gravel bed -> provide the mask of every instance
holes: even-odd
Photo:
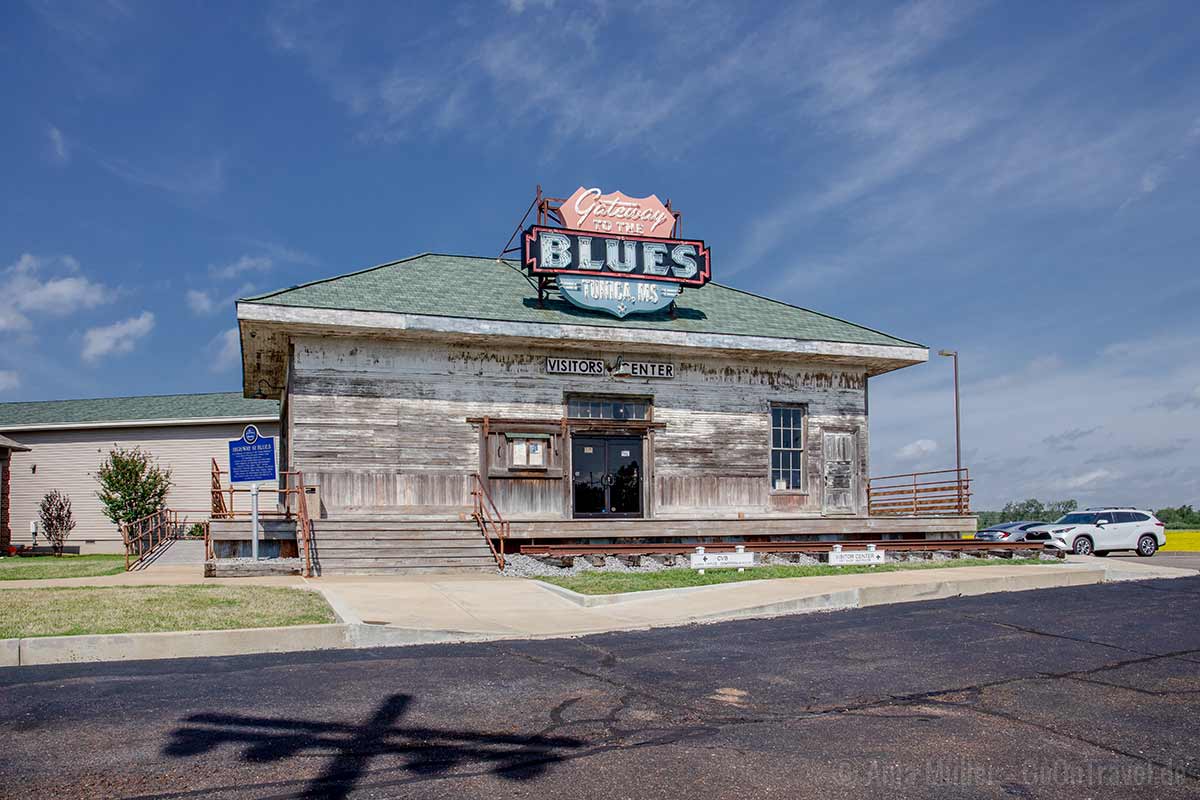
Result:
[[[622,563],[618,558],[611,556],[605,557],[603,567],[595,566],[584,557],[575,557],[571,567],[560,567],[544,563],[534,557],[517,554],[505,555],[505,567],[503,574],[507,576],[526,577],[553,576],[569,576],[587,572],[605,572],[636,573],[655,572],[679,567],[668,567],[659,559],[648,557],[642,557],[640,565],[635,567]]]
[[[820,564],[819,560],[809,555],[801,553],[783,556],[776,554],[767,554],[766,559],[766,563],[770,565],[789,566],[806,566]]]

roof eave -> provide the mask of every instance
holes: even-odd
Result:
[[[196,425],[233,424],[259,422],[270,422],[279,420],[278,415],[241,415],[216,417],[97,421],[54,423],[36,423],[13,425],[0,425],[0,432],[29,432],[51,430],[75,430],[121,428],[170,427]]]
[[[666,346],[698,353],[717,353],[842,361],[862,366],[872,376],[928,361],[928,349],[917,345],[892,345],[793,339],[777,337],[564,324],[485,320],[401,313],[301,307],[239,302],[236,309],[242,336],[244,387],[248,395],[261,383],[277,388],[285,378],[288,334],[361,334],[468,340],[502,337],[514,342],[581,348],[595,348],[598,342],[649,349]]]

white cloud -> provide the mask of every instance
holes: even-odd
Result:
[[[1183,161],[1189,158],[1200,144],[1200,118],[1193,121],[1189,129],[1177,146],[1173,147],[1170,153],[1145,169],[1138,182],[1138,190],[1121,204],[1120,209],[1123,209],[1138,199],[1140,195],[1149,195],[1158,190],[1163,183],[1170,179]]]
[[[223,265],[210,265],[209,273],[213,278],[222,279],[230,279],[249,272],[266,272],[273,268],[275,262],[271,257],[262,255],[256,256],[244,255],[234,261]]]
[[[316,265],[320,262],[316,257],[304,251],[275,242],[258,239],[246,238],[244,242],[277,262],[282,263],[306,265]]]
[[[188,290],[186,293],[186,303],[193,313],[200,315],[206,315],[215,310],[215,305],[210,292],[199,290]]]
[[[1057,487],[1066,490],[1078,490],[1087,488],[1116,477],[1116,473],[1108,469],[1101,468],[1068,477],[1057,483]]]
[[[212,356],[210,369],[214,372],[225,372],[230,371],[241,365],[241,344],[239,331],[236,327],[227,330],[212,339],[209,344],[209,349]]]
[[[555,4],[555,0],[504,0],[505,5],[511,13],[519,15],[532,5],[537,5],[545,10],[549,10],[553,8]]]
[[[902,460],[914,460],[922,458],[931,454],[937,450],[937,443],[931,439],[918,439],[907,444],[899,449],[896,454],[896,458]]]
[[[12,370],[0,370],[0,392],[10,391],[20,386],[20,379],[18,373]]]
[[[155,325],[155,315],[149,311],[143,311],[140,315],[105,326],[89,329],[85,332],[82,357],[85,361],[94,362],[106,356],[123,354],[131,352],[137,344],[151,332]]]
[[[7,331],[12,332],[27,331],[32,328],[32,324],[29,318],[14,309],[0,307],[0,332]]]
[[[99,163],[106,170],[128,182],[162,190],[174,194],[199,198],[215,196],[225,189],[225,159],[221,156],[211,156],[193,160],[161,159],[147,163],[134,163],[128,160],[117,158],[101,159]]]
[[[71,150],[66,138],[59,128],[52,125],[47,128],[47,135],[49,142],[50,155],[53,161],[61,165],[69,163],[71,156]]]
[[[67,316],[111,302],[115,296],[115,291],[80,274],[79,262],[70,255],[48,260],[26,253],[0,274],[0,295],[8,304],[7,308],[0,309],[0,330],[26,331],[32,327],[30,316]],[[56,265],[60,271],[68,274],[44,278],[42,274],[50,265]]]
[[[192,312],[197,315],[202,316],[209,315],[222,310],[232,310],[237,300],[254,294],[256,290],[255,285],[247,283],[241,285],[234,291],[222,297],[218,297],[214,291],[189,289],[185,294],[185,301]]]

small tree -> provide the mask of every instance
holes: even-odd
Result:
[[[54,555],[61,557],[65,542],[76,525],[72,512],[71,502],[68,496],[55,490],[45,495],[40,505],[40,521],[44,536],[50,544]]]
[[[137,447],[127,449],[115,444],[108,456],[100,466],[96,476],[101,488],[97,493],[106,516],[117,525],[132,522],[154,513],[163,508],[172,483],[170,470],[161,468],[150,454]]]

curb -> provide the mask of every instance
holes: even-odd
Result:
[[[484,633],[471,631],[414,629],[361,623],[333,593],[322,591],[342,623],[251,629],[68,636],[0,639],[0,667],[245,655],[522,639],[575,638],[601,632],[649,630],[655,628],[847,609],[1004,592],[1069,587],[1127,580],[1184,577],[1200,574],[1196,570],[1171,568],[1130,570],[1090,561],[1042,568],[1027,574],[997,577],[962,577],[948,580],[834,590],[759,605],[694,615],[660,624],[632,624],[549,634]],[[608,606],[659,596],[676,596],[739,585],[735,584],[656,590],[618,595],[586,595],[536,580],[535,584],[582,607]]]
[[[445,631],[410,629],[351,623],[335,623],[271,628],[39,637],[0,640],[0,667],[210,657],[400,646],[494,640],[501,636],[463,631]]]
[[[588,608],[616,605],[661,597],[676,597],[774,581],[779,579],[761,578],[741,581],[706,585],[599,595],[583,594],[542,580],[532,579],[539,587],[558,595],[579,606]],[[886,590],[917,588],[950,584],[1004,580],[1008,579],[983,576],[954,578],[949,581],[930,582],[926,581],[896,586],[868,587],[832,591],[828,593],[841,595],[847,592],[868,591],[873,589]],[[1037,565],[1039,569],[1077,572],[1083,569],[1097,569],[1101,575],[1105,575],[1104,569],[1082,564],[1058,564]],[[948,595],[930,592],[928,599],[986,592],[952,592]],[[1055,582],[1038,588],[1076,584]],[[803,599],[815,598],[823,595],[809,595]],[[1050,575],[1063,574],[1057,571],[1044,573]],[[993,589],[987,591],[1007,591],[1010,589]],[[899,599],[885,602],[904,602]],[[1041,577],[1045,575],[1037,573],[1029,573]],[[877,603],[865,603],[862,605],[872,605]],[[1002,562],[995,566],[1005,566]]]
[[[241,655],[260,653],[278,653],[347,647],[347,624],[324,624],[272,628],[37,637],[4,640],[0,648],[1,666],[23,666],[52,664]]]
[[[598,607],[615,605],[659,597],[675,597],[709,590],[716,586],[724,586],[762,583],[773,579],[764,578],[737,582],[735,583],[685,587],[610,594],[594,595],[579,593],[561,586],[535,579],[530,579],[539,586],[562,597],[581,607]]]

